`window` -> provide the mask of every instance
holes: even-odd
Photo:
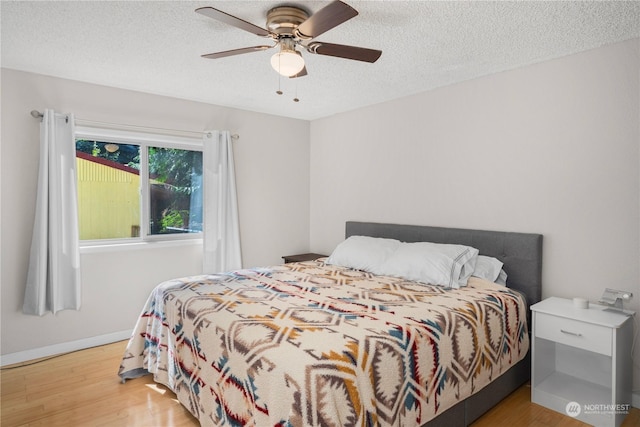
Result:
[[[103,129],[77,128],[76,133],[76,150],[80,239],[84,241],[111,241],[115,239],[142,240],[157,240],[200,237],[203,228],[202,217],[202,146],[199,140]]]

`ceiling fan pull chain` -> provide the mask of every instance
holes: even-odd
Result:
[[[278,73],[278,90],[275,92],[279,95],[282,95],[283,93],[281,89],[281,75],[282,74]]]

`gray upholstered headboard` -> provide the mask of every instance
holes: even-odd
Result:
[[[350,221],[346,223],[346,230],[345,237],[356,235],[387,238],[391,238],[406,242],[413,242],[426,241],[438,243],[461,244],[477,248],[480,254],[497,258],[504,263],[504,269],[508,275],[507,283],[508,287],[519,291],[526,295],[528,304],[533,304],[541,300],[542,252],[542,234],[536,234],[449,228]]]

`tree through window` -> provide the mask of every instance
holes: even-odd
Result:
[[[187,233],[202,232],[202,152],[168,148],[148,147],[150,195],[150,234]]]

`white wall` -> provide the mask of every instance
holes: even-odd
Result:
[[[309,122],[60,79],[3,69],[2,78],[1,180],[1,234],[2,260],[1,283],[1,350],[3,355],[28,352],[33,349],[131,330],[150,291],[158,282],[175,277],[201,273],[201,245],[154,247],[143,250],[124,250],[82,253],[83,306],[79,312],[67,311],[42,317],[24,316],[21,312],[34,214],[37,171],[39,123],[28,114],[33,109],[51,108],[61,112],[72,112],[81,119],[188,130],[227,129],[241,136],[234,144],[244,267],[282,263],[281,256],[309,250]]]
[[[640,109],[639,105],[640,39],[633,40],[439,89],[433,91],[315,121],[311,125],[311,250],[328,254],[343,237],[345,220],[357,220],[541,233],[544,237],[543,296],[584,297],[597,301],[606,286],[635,292],[630,308],[640,310]],[[635,389],[640,388],[640,350],[634,353]]]

